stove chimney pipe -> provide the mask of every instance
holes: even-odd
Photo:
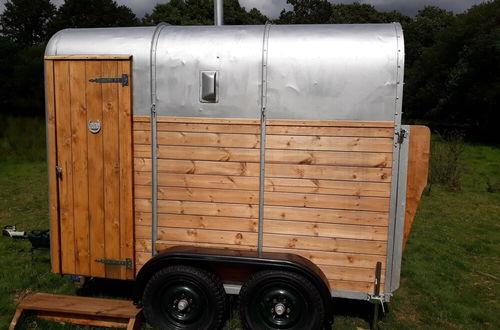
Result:
[[[214,0],[214,25],[219,26],[223,25],[224,24],[223,19],[224,21],[223,12],[223,0]]]

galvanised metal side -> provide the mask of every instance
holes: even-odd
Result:
[[[353,120],[394,121],[398,60],[396,31],[399,24],[364,24],[360,25],[274,25],[269,36],[268,72],[268,119]],[[212,117],[229,118],[260,118],[262,41],[264,26],[225,26],[169,26],[161,31],[155,56],[158,62],[156,66],[158,94],[157,113],[161,116]],[[124,54],[133,56],[134,115],[150,115],[149,73],[151,42],[155,27],[134,27],[129,28],[70,29],[61,31],[52,37],[46,49],[46,55]],[[218,70],[219,103],[199,103],[199,83],[201,70]]]

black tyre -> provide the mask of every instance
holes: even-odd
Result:
[[[323,302],[317,288],[303,276],[288,271],[261,271],[252,275],[241,289],[239,306],[241,319],[245,328],[253,330],[284,329],[317,330],[323,327],[325,314]]]
[[[178,329],[209,330],[218,329],[222,323],[225,311],[225,293],[221,280],[214,274],[205,270],[189,266],[179,265],[166,267],[151,277],[146,286],[143,295],[143,310],[146,320],[156,329]]]

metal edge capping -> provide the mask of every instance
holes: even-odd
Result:
[[[264,205],[265,171],[265,159],[266,137],[266,123],[267,89],[268,46],[269,36],[271,26],[271,22],[266,22],[264,27],[262,51],[262,62],[261,104],[261,123],[260,146],[260,162],[259,185],[259,191],[258,236],[258,252],[261,256],[263,247],[263,225]]]
[[[386,262],[386,270],[383,296],[386,302],[398,285],[393,286],[393,275],[399,284],[399,274],[394,274],[401,269],[394,269],[395,262],[395,258],[401,258],[401,254],[395,255],[395,249],[398,239],[396,236],[398,224],[398,214],[400,211],[398,206],[401,199],[400,193],[402,189],[399,180],[402,172],[400,166],[401,146],[398,142],[401,129],[403,87],[404,67],[404,43],[402,27],[399,23],[393,23],[395,31],[396,41],[397,70],[395,104],[394,125],[394,146],[392,170],[393,168],[391,187],[391,193],[389,219],[390,223],[389,225]],[[404,144],[406,139],[402,139]],[[403,215],[404,213],[404,205],[403,207]]]
[[[150,75],[151,105],[151,147],[152,167],[151,171],[152,179],[151,190],[152,188],[152,256],[155,256],[157,253],[155,245],[157,240],[157,227],[158,219],[157,210],[158,206],[157,195],[157,126],[156,103],[157,96],[156,85],[156,53],[158,40],[161,32],[168,24],[164,23],[157,24],[157,26],[153,34],[151,42],[150,59]]]

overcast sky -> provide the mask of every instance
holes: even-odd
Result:
[[[434,5],[458,13],[465,11],[473,5],[487,0],[357,0],[357,2],[370,4],[374,5],[377,10],[382,11],[389,11],[396,10],[411,16],[415,15],[418,10],[428,5]],[[258,9],[264,14],[273,19],[278,17],[280,12],[287,7],[286,0],[239,0],[241,5],[247,8],[248,10],[254,7]],[[138,17],[142,17],[146,13],[150,13],[157,3],[165,3],[169,0],[115,0],[118,4],[122,4],[131,8]],[[333,3],[351,3],[356,2],[356,0],[328,0]],[[56,6],[62,4],[65,0],[51,0]],[[0,11],[3,11],[6,0],[0,0]]]

